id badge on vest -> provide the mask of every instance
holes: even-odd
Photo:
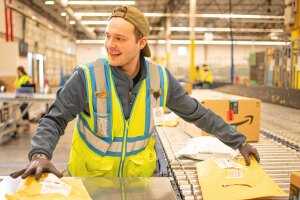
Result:
[[[163,107],[156,107],[158,108],[153,108],[152,110],[153,114],[154,124],[156,126],[162,125],[164,121],[164,114]]]

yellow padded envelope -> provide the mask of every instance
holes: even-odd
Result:
[[[51,200],[55,199],[56,200],[91,200],[91,199],[82,182],[80,179],[69,178],[65,178],[59,179],[55,175],[46,173],[42,175],[42,176],[38,182],[33,176],[28,177],[22,181],[19,187],[16,192],[11,195],[6,194],[7,200]]]
[[[263,170],[254,158],[251,158],[251,166],[246,166],[243,158],[237,159],[217,158],[213,158],[197,163],[197,172],[202,194],[204,200],[220,200],[218,199],[226,200],[249,199],[264,197],[277,196],[286,194]]]

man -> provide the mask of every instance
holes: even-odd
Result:
[[[200,69],[199,66],[196,66],[196,77],[195,81],[194,86],[195,87],[199,86],[204,89],[210,89],[213,83],[213,76],[211,71],[209,67],[205,64],[203,64],[203,65]]]
[[[204,89],[208,89],[212,87],[211,86],[213,82],[213,76],[211,70],[208,65],[204,64],[203,65],[201,69],[200,68],[199,75],[200,81],[202,85],[203,90]]]
[[[133,7],[116,7],[112,14],[105,32],[105,45],[108,55],[108,59],[100,59],[77,68],[70,79],[63,88],[58,91],[56,100],[47,113],[40,121],[36,134],[32,140],[32,149],[29,153],[30,164],[24,169],[10,175],[13,177],[35,175],[36,180],[40,178],[42,172],[51,172],[59,177],[63,176],[53,165],[50,161],[54,149],[59,139],[63,134],[68,122],[77,117],[77,121],[74,130],[68,171],[71,176],[91,177],[96,176],[152,176],[156,166],[156,153],[154,149],[155,140],[151,134],[156,125],[159,125],[162,107],[166,106],[187,121],[192,122],[206,131],[212,133],[219,138],[226,144],[235,149],[239,148],[248,165],[250,164],[249,156],[253,154],[259,162],[259,155],[255,149],[245,142],[246,137],[229,126],[218,116],[201,106],[201,104],[186,94],[180,85],[167,70],[150,62],[144,58],[152,56],[146,40],[150,30],[149,24],[142,12]]]

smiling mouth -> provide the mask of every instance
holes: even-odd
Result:
[[[120,53],[114,53],[110,52],[108,53],[112,56],[118,56],[122,54]]]

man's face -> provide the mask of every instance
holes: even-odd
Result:
[[[139,60],[140,50],[145,46],[146,42],[145,37],[136,41],[134,30],[134,26],[122,18],[117,17],[113,17],[110,21],[106,29],[105,34],[106,34],[105,41],[105,47],[107,51],[111,65],[114,66],[124,67],[129,66],[136,65]]]

